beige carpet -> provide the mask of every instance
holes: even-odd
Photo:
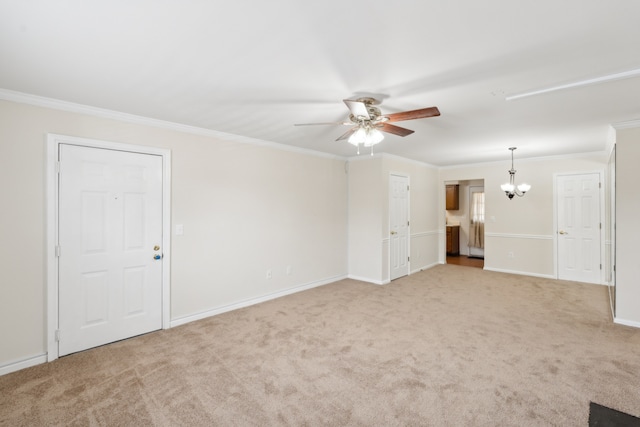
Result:
[[[392,426],[396,425],[503,426],[587,426],[590,401],[638,416],[640,412],[640,330],[611,324],[606,287],[489,272],[461,266],[444,265],[380,286],[346,280],[240,310],[61,358],[57,361],[0,377],[0,426],[89,425],[261,425],[319,425]]]

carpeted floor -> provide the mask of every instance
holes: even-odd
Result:
[[[222,425],[226,426],[309,425],[393,426],[398,425],[491,426],[588,426],[590,401],[636,416],[640,415],[640,330],[611,324],[606,287],[497,273],[452,265],[443,265],[380,286],[345,280],[236,311],[64,357],[59,360],[0,377],[0,426],[100,425]]]

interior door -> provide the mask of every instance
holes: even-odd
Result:
[[[390,175],[390,210],[389,214],[390,222],[390,279],[393,280],[400,277],[408,275],[409,269],[409,180],[407,176]]]
[[[59,151],[60,172],[59,179],[59,323],[59,356],[65,355],[162,328],[162,186],[162,156],[72,145],[61,144]]]
[[[600,176],[597,172],[588,174],[575,174],[559,175],[556,182],[558,215],[557,219],[558,233],[558,279],[569,280],[591,283],[601,283],[601,230],[600,207]]]

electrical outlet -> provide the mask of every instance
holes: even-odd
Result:
[[[272,270],[270,269],[269,268],[266,272],[266,278],[268,279],[272,279]]]

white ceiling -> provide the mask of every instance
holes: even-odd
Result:
[[[324,0],[320,2],[293,0],[177,1],[161,0],[0,0],[0,88],[346,156],[355,156],[355,148],[345,141],[334,141],[349,128],[342,126],[292,126],[296,123],[342,121],[349,115],[342,99],[371,94],[382,100],[381,111],[388,113],[438,106],[442,116],[395,123],[416,131],[405,138],[389,135],[374,150],[442,166],[510,159],[509,146],[518,146],[515,159],[605,150],[610,124],[640,119],[640,76],[507,101],[504,96],[640,69],[640,2],[633,0],[542,0],[525,2],[509,0],[395,0]]]

